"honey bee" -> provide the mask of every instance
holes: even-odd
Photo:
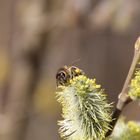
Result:
[[[62,85],[68,85],[70,80],[71,79],[72,79],[77,76],[82,75],[84,75],[84,72],[80,69],[74,66],[65,66],[61,68],[60,68],[57,73],[56,76],[56,82],[57,86]]]

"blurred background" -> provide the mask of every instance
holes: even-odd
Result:
[[[0,140],[61,140],[58,133],[57,120],[61,120],[61,110],[60,106],[57,102],[55,97],[56,83],[55,76],[58,69],[65,65],[74,65],[82,69],[86,74],[90,78],[96,77],[97,83],[101,84],[108,94],[108,101],[116,103],[118,94],[120,93],[131,63],[133,56],[134,48],[134,44],[140,33],[140,0],[119,0],[115,1],[109,0],[9,0],[1,0],[0,3]],[[123,113],[127,118],[139,121],[140,115],[140,109],[138,103],[130,103],[124,110]]]

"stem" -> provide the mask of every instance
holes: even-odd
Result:
[[[111,122],[112,128],[114,128],[115,125],[123,109],[126,105],[132,101],[128,95],[129,87],[131,80],[135,70],[136,66],[137,65],[140,58],[140,37],[139,37],[136,42],[135,45],[135,50],[133,60],[129,71],[125,82],[121,92],[118,97],[118,101],[112,117],[115,119]],[[114,129],[110,130],[109,130],[106,135],[107,136],[109,136],[112,132],[113,130]]]

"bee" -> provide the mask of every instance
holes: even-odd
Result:
[[[57,73],[56,76],[56,82],[57,86],[61,85],[65,86],[63,85],[68,85],[70,80],[71,79],[72,79],[77,76],[82,75],[84,75],[84,72],[80,69],[78,67],[72,66],[65,66],[61,68],[60,68]]]

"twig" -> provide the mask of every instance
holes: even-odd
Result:
[[[139,37],[136,42],[135,45],[135,50],[133,60],[128,74],[125,82],[121,92],[118,97],[118,101],[115,109],[113,115],[114,120],[111,122],[112,128],[114,128],[115,125],[123,109],[126,105],[132,101],[128,95],[129,87],[131,80],[135,70],[136,66],[137,65],[140,58],[140,37]],[[112,133],[113,129],[112,129],[111,131],[110,129],[106,135],[107,136],[108,136]]]

